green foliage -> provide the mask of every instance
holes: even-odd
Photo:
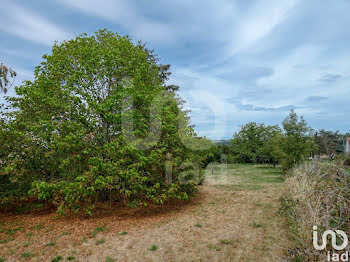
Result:
[[[208,247],[209,249],[217,251],[220,251],[222,249],[217,245],[213,244],[209,244]]]
[[[51,262],[57,262],[63,260],[63,257],[61,256],[57,256],[51,260],[53,261]]]
[[[230,142],[229,150],[233,158],[230,162],[247,163],[260,163],[275,162],[275,159],[271,153],[272,151],[272,140],[282,132],[278,126],[265,126],[265,124],[261,124],[253,122],[251,122],[241,127],[240,131],[234,134],[234,138]]]
[[[101,227],[97,227],[92,233],[92,237],[95,238],[99,232],[104,232],[109,230],[104,226],[99,226]]]
[[[207,139],[205,138],[200,138],[202,145],[204,144],[205,148],[207,148],[205,150],[201,150],[200,154],[200,158],[199,160],[201,168],[203,168],[207,167],[210,163],[219,162],[221,161],[221,156],[223,152],[222,151],[219,146],[218,146]]]
[[[50,242],[46,244],[46,247],[51,247],[55,246],[56,243],[54,242]]]
[[[229,245],[233,244],[233,241],[231,240],[226,239],[222,239],[221,241],[220,239],[220,243],[224,245]]]
[[[96,245],[100,245],[105,243],[105,239],[103,238],[101,239],[100,239],[96,241]]]
[[[158,249],[158,246],[156,245],[152,245],[150,249],[148,250],[153,251],[154,251]]]
[[[26,82],[15,89],[18,96],[7,98],[12,110],[2,112],[0,127],[0,174],[1,204],[28,199],[29,194],[57,207],[60,213],[70,210],[77,212],[83,211],[91,215],[97,201],[109,200],[110,204],[119,200],[130,206],[146,205],[150,202],[161,204],[171,198],[186,199],[196,191],[195,185],[199,176],[194,173],[195,166],[193,160],[200,160],[198,152],[185,146],[183,142],[196,144],[193,130],[189,124],[189,118],[182,108],[183,101],[175,93],[178,87],[165,85],[169,72],[169,65],[159,65],[157,56],[141,43],[135,44],[127,37],[123,37],[106,30],[101,30],[92,36],[83,35],[71,40],[53,46],[51,54],[43,56],[43,61],[35,70],[35,80]],[[171,172],[167,173],[167,164]]]
[[[303,117],[299,118],[296,113],[292,110],[288,117],[282,123],[283,131],[277,126],[266,126],[262,123],[251,122],[241,127],[239,131],[235,133],[233,138],[228,145],[224,144],[219,146],[219,151],[226,155],[229,163],[271,163],[275,165],[279,162],[282,166],[283,171],[287,171],[294,166],[302,162],[308,157],[318,152],[318,147],[315,143],[315,136],[312,129],[308,126]],[[328,149],[329,154],[334,153],[336,149]],[[327,146],[331,147],[335,146],[329,142]]]
[[[26,252],[22,253],[20,257],[23,258],[27,258],[31,257],[31,253],[29,252]]]
[[[274,137],[272,141],[272,154],[274,158],[278,159],[281,164],[284,171],[286,171],[299,164],[309,157],[312,153],[316,151],[317,147],[316,147],[312,133],[312,129],[308,126],[303,117],[298,118],[297,114],[292,110],[287,118],[282,122],[283,130],[283,134],[280,134]]]

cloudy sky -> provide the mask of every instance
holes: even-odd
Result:
[[[105,28],[123,34],[128,34],[135,40],[142,40],[160,56],[161,62],[171,64],[172,75],[168,83],[180,85],[180,94],[187,102],[186,107],[191,110],[191,117],[197,133],[215,139],[230,138],[239,126],[250,121],[264,122],[268,124],[279,124],[288,114],[291,109],[303,115],[313,128],[346,131],[350,131],[350,80],[350,0],[216,0],[174,0],[54,0],[50,1],[0,0],[1,15],[0,20],[0,61],[14,68],[19,74],[16,84],[25,79],[33,79],[33,68],[41,62],[41,56],[49,52],[54,41],[62,41],[84,33],[91,34],[97,30]]]

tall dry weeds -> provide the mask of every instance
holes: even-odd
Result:
[[[292,170],[289,177],[285,180],[285,193],[282,199],[284,210],[287,215],[291,230],[290,235],[295,244],[295,248],[290,252],[295,261],[325,261],[326,252],[322,251],[318,251],[314,249],[312,239],[313,226],[317,225],[321,232],[327,229],[339,229],[345,231],[349,236],[350,230],[350,176],[348,172],[339,166],[328,163],[316,162],[302,165]]]

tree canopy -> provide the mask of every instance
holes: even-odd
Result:
[[[289,115],[284,119],[282,123],[283,129],[283,134],[276,136],[273,142],[273,146],[272,153],[277,160],[281,163],[284,170],[287,170],[298,164],[302,163],[306,158],[310,157],[312,153],[316,151],[316,147],[313,134],[314,132],[308,125],[302,116],[299,118],[295,111],[293,109]]]
[[[274,137],[281,132],[280,128],[277,126],[267,126],[263,123],[251,122],[241,127],[239,131],[235,133],[233,138],[230,142],[231,151],[234,157],[235,161],[241,162],[260,163],[273,162],[275,161],[271,153],[272,149],[272,144],[271,142]]]
[[[53,46],[51,54],[44,55],[42,63],[35,69],[35,81],[25,81],[21,86],[15,88],[17,96],[8,98],[12,108],[1,124],[0,162],[2,202],[17,198],[26,198],[29,194],[58,206],[60,211],[67,209],[91,211],[97,201],[109,199],[110,202],[119,199],[130,205],[145,205],[149,202],[161,203],[171,198],[187,199],[196,189],[193,175],[184,163],[193,160],[194,152],[186,147],[181,141],[191,138],[195,135],[186,112],[182,110],[182,101],[174,92],[179,88],[175,86],[167,86],[165,82],[170,74],[168,65],[159,64],[157,56],[141,43],[134,44],[129,37],[124,37],[106,30],[101,30],[92,36],[83,35]],[[170,163],[170,174],[163,163]]]

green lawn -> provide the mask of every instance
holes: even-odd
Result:
[[[226,168],[221,165],[216,166],[209,168],[206,172],[206,177],[208,181],[216,186],[220,187],[227,188],[234,190],[257,190],[262,189],[271,185],[278,186],[284,182],[284,178],[281,171],[281,168],[279,167],[274,168],[273,166],[265,164],[227,164]]]

